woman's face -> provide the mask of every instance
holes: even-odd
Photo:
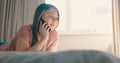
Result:
[[[54,8],[50,8],[50,9],[44,12],[42,16],[42,19],[50,26],[51,30],[57,29],[55,28],[57,27],[59,22],[58,19],[58,13],[56,9]]]

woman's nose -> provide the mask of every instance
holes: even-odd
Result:
[[[55,24],[55,22],[51,22],[50,25],[50,26],[54,26]]]
[[[47,23],[48,25],[53,26],[54,26],[54,22],[51,20],[50,19]]]

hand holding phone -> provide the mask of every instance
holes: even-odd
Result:
[[[50,25],[49,27],[46,23],[44,27],[44,29],[47,25],[47,29],[50,29],[47,31],[51,32],[51,30]],[[45,22],[41,17],[40,21],[41,19],[42,24],[42,26]]]
[[[49,36],[49,33],[51,30],[50,26],[43,20],[41,21],[40,22],[39,34],[40,34],[42,40],[48,40]]]

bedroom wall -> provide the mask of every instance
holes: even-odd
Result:
[[[90,49],[97,50],[106,51],[110,51],[110,53],[112,48],[113,42],[113,38],[111,37],[114,37],[110,34],[95,35],[91,35],[93,34],[89,35],[59,35],[59,38],[58,42],[59,40],[58,51],[71,50],[75,50]]]

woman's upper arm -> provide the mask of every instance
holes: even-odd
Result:
[[[16,51],[23,51],[29,48],[29,41],[22,39],[18,39],[15,46],[17,47],[15,47]]]
[[[21,50],[25,50],[25,49],[29,48],[29,43],[31,38],[30,37],[31,35],[30,34],[29,27],[25,26],[23,27],[19,30],[15,39],[16,39],[15,42],[16,42],[15,47],[15,49],[21,51]]]

